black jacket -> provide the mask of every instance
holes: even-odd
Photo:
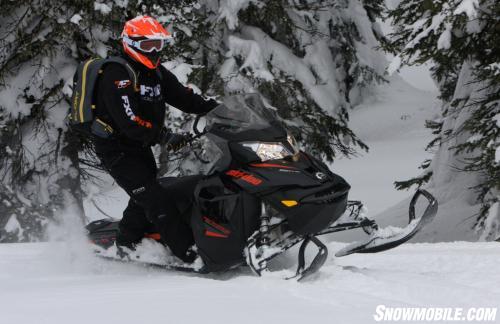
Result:
[[[105,66],[97,84],[96,95],[96,116],[114,129],[112,139],[127,143],[128,145],[145,147],[156,143],[160,131],[164,124],[165,112],[167,103],[187,113],[203,114],[214,108],[218,104],[213,100],[205,100],[190,89],[183,86],[174,75],[161,65],[155,70],[150,69],[126,57],[130,65],[136,73],[138,80],[136,89],[125,68],[118,64],[110,63]]]

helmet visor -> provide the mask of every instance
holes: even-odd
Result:
[[[162,50],[164,46],[164,40],[160,39],[147,39],[139,41],[138,42],[138,47],[141,51],[148,52],[153,51],[155,48],[158,52]]]
[[[170,42],[170,39],[151,39],[133,40],[127,37],[122,38],[126,43],[139,50],[147,53],[151,52],[155,50],[157,51],[161,51],[164,47],[166,44]]]

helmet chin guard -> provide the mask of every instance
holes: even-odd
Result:
[[[141,63],[150,69],[154,69],[158,67],[160,59],[160,52],[142,53],[138,50],[134,49],[134,48],[127,44],[124,44],[124,49],[125,53],[126,53],[136,61]],[[156,56],[151,54],[156,53]]]
[[[148,16],[139,16],[126,22],[121,35],[124,51],[132,58],[150,69],[154,69],[158,67],[160,60],[160,52],[164,47],[167,44],[171,42],[173,38],[171,33],[164,28],[156,19]]]

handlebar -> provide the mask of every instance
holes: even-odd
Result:
[[[201,137],[207,133],[205,129],[203,131],[199,131],[198,126],[198,124],[200,120],[204,115],[197,115],[193,123],[193,131],[195,134],[195,136],[192,136],[190,141],[190,145],[196,140]],[[198,160],[204,164],[206,164],[210,163],[210,162],[203,159],[196,151],[197,150],[194,150],[192,151]]]
[[[206,133],[205,130],[204,130],[200,132],[198,129],[198,124],[202,116],[205,116],[203,115],[197,115],[194,121],[193,126],[193,132],[196,134],[196,138],[200,137]]]

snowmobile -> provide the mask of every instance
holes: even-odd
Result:
[[[328,249],[318,237],[327,234],[360,228],[368,235],[365,241],[349,244],[334,255],[340,257],[355,253],[374,253],[391,249],[409,240],[436,216],[438,205],[434,197],[426,190],[418,190],[411,201],[409,211],[409,225],[398,230],[379,229],[375,221],[364,216],[362,202],[348,200],[349,184],[340,176],[332,172],[325,163],[300,149],[296,141],[273,110],[256,94],[227,96],[222,104],[203,117],[205,121],[204,131],[199,130],[200,117],[194,121],[193,130],[197,138],[203,137],[211,144],[205,149],[214,156],[206,174],[160,179],[161,185],[176,193],[175,197],[165,198],[175,201],[184,221],[190,228],[199,262],[187,264],[175,258],[155,265],[165,268],[203,273],[224,271],[242,266],[248,266],[259,276],[269,269],[269,262],[294,246],[300,244],[297,269],[294,277],[301,280],[317,272],[328,258]],[[88,236],[98,255],[109,258],[118,228],[118,221],[104,220],[93,221],[87,226]],[[415,205],[421,196],[428,200],[425,210],[419,218],[416,214]],[[306,248],[311,244],[317,247],[317,253],[306,267],[305,254]],[[149,233],[144,237],[154,240],[160,240],[158,233]]]

